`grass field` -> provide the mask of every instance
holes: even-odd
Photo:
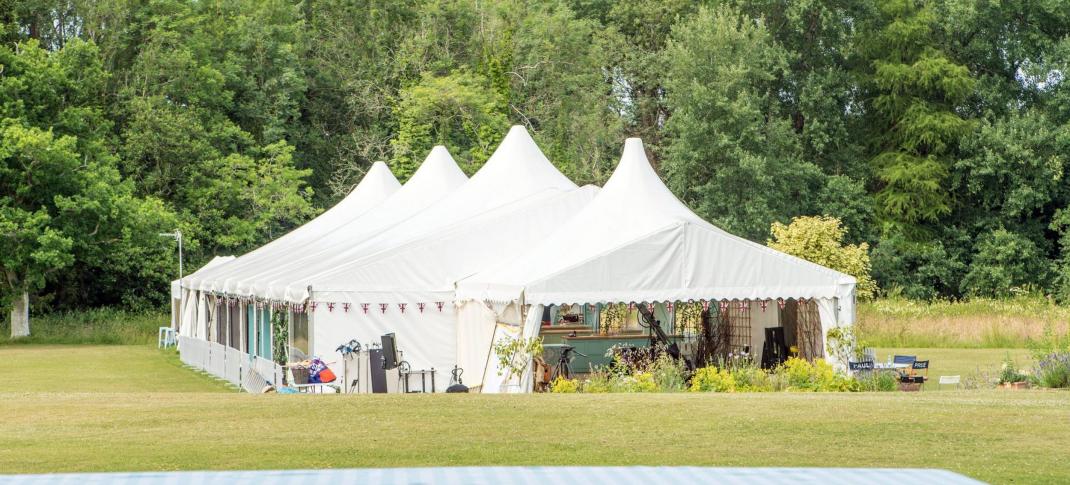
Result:
[[[9,417],[0,423],[0,472],[352,467],[501,464],[532,465],[614,465],[637,464],[757,466],[877,466],[946,468],[992,482],[1067,482],[1070,470],[1065,450],[1070,449],[1070,393],[1051,391],[927,391],[919,393],[793,394],[532,395],[528,396],[458,395],[297,396],[240,394],[202,375],[180,367],[175,354],[141,346],[0,346],[0,363],[6,378],[0,382],[0,412]],[[963,368],[967,359],[994,358],[985,365],[998,365],[1002,352],[954,357],[963,350],[923,349],[918,355]]]
[[[914,355],[920,360],[930,360],[930,368],[928,374],[930,381],[925,384],[925,388],[931,390],[939,390],[938,379],[940,375],[958,375],[964,380],[971,376],[983,373],[996,377],[1004,359],[1009,356],[1019,369],[1027,369],[1033,366],[1029,351],[1025,349],[951,349],[929,348],[903,348],[897,349],[877,348],[878,362],[884,362],[892,355]],[[945,390],[951,389],[945,385]]]

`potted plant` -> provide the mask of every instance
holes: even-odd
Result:
[[[535,337],[530,339],[505,337],[494,344],[494,351],[498,360],[499,368],[498,375],[505,375],[507,383],[506,387],[512,392],[517,392],[520,384],[513,379],[521,376],[528,368],[533,358],[541,356],[543,352],[542,337]]]
[[[1028,381],[1029,377],[1017,369],[1014,363],[1008,355],[1005,359],[1001,367],[999,378],[999,387],[1006,389],[1028,389],[1030,386]]]

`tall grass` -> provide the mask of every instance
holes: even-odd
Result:
[[[964,301],[916,301],[900,298],[887,298],[859,304],[856,333],[865,345],[879,347],[967,348],[1024,348],[1044,336],[1045,326],[1050,323],[1057,332],[1066,332],[1070,321],[1070,307],[1060,306],[1045,297],[1037,295],[1023,295],[1008,299],[976,299]]]
[[[158,327],[170,325],[167,313],[149,312],[134,312],[118,309],[102,308],[71,312],[62,312],[40,315],[31,315],[31,337],[16,339],[10,339],[10,321],[6,318],[0,321],[0,344],[147,344],[156,342]]]

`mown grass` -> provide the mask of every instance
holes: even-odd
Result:
[[[1004,300],[980,299],[964,301],[940,301],[928,302],[891,298],[859,303],[855,333],[866,346],[883,347],[977,348],[1026,348],[1033,341],[1042,337],[1046,326],[1052,326],[1057,332],[1066,332],[1070,321],[1070,307],[1061,306],[1042,296],[1028,295]]]
[[[0,345],[7,344],[92,344],[123,345],[156,344],[159,327],[170,325],[168,314],[158,312],[135,312],[119,309],[101,308],[72,312],[58,312],[40,315],[31,315],[31,336],[15,339],[10,338],[10,322],[5,314],[0,321]]]
[[[921,467],[945,468],[994,483],[1056,483],[1070,481],[1070,466],[1064,451],[1070,448],[1070,391],[948,391],[915,393],[567,395],[371,395],[323,396],[253,395],[221,391],[221,385],[176,364],[173,353],[132,346],[9,346],[0,348],[0,363],[7,378],[0,381],[0,432],[0,473],[87,471],[494,465],[656,465]],[[39,381],[78,383],[69,388]],[[962,351],[948,349],[941,360]]]
[[[0,347],[0,370],[4,378],[0,382],[0,390],[8,392],[47,393],[74,393],[97,392],[109,393],[198,392],[238,392],[235,388],[222,381],[184,366],[174,349],[160,350],[154,346],[36,345],[13,345]]]

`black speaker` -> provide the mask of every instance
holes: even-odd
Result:
[[[383,356],[383,364],[382,368],[387,370],[397,368],[399,359],[397,355],[395,333],[389,333],[381,337]]]
[[[387,383],[385,371],[382,365],[376,365],[381,363],[383,359],[383,354],[381,349],[368,349],[369,361],[370,388],[372,393],[387,393]]]

